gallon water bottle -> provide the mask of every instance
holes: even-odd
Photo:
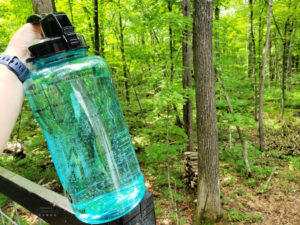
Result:
[[[24,83],[25,92],[36,119],[43,130],[56,170],[76,216],[81,221],[92,224],[112,221],[126,214],[139,204],[145,193],[145,185],[118,100],[108,65],[102,57],[87,55],[87,47],[82,36],[76,34],[70,21],[64,13],[56,13],[41,17],[36,15],[29,18],[28,21],[34,23],[40,22],[44,33],[47,38],[30,47],[32,66],[30,77]]]

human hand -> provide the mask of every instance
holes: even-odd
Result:
[[[4,53],[4,54],[12,56],[16,56],[25,64],[26,59],[30,57],[30,54],[28,49],[34,42],[38,41],[44,36],[40,25],[38,24],[34,24],[26,23],[28,24],[23,25],[13,36],[8,45]]]
[[[22,105],[24,93],[22,84],[12,71],[8,69],[8,67],[2,64],[0,64],[0,118],[0,156],[2,152],[11,133],[17,118]],[[27,23],[18,30],[14,35],[10,41],[4,53],[6,55],[12,56],[16,56],[25,64],[26,59],[30,56],[29,53],[28,47],[32,45],[36,41],[40,40],[43,35],[40,25],[35,25]]]

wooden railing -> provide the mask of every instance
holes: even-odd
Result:
[[[0,166],[0,191],[5,195],[45,221],[52,225],[82,225],[87,224],[78,220],[75,216],[67,198],[57,193],[30,181]],[[147,191],[143,199],[139,205],[128,214],[119,219],[105,224],[106,225],[118,225],[122,224],[131,225],[155,225],[155,218],[153,198],[151,192]]]

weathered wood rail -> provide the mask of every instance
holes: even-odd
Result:
[[[52,225],[85,225],[87,224],[78,220],[75,216],[67,198],[57,193],[30,181],[0,166],[0,192],[41,218],[45,221]],[[147,191],[143,199],[139,205],[128,214],[117,220],[103,224],[106,225],[146,225],[155,225],[155,214],[154,209],[153,196],[151,192]]]

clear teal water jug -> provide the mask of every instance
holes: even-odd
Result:
[[[139,204],[145,193],[145,185],[130,137],[118,100],[108,65],[103,58],[86,54],[87,50],[81,38],[78,38],[79,43],[75,48],[62,44],[66,37],[59,40],[52,37],[30,47],[33,57],[30,78],[24,82],[24,90],[36,119],[43,130],[56,170],[76,216],[82,221],[91,224],[108,222],[116,219],[126,214]],[[43,29],[47,37],[52,35],[47,33],[47,20],[56,19],[61,24],[66,25],[66,14],[51,14],[42,20]],[[67,25],[71,24],[68,19]]]

